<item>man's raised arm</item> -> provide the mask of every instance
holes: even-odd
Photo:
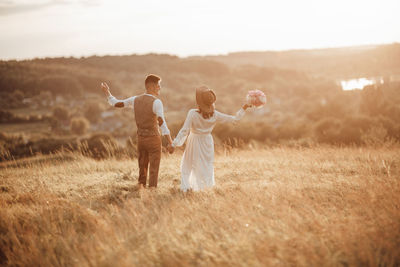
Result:
[[[118,108],[126,107],[133,104],[134,97],[129,98],[124,100],[118,100],[111,94],[110,89],[107,83],[106,82],[102,82],[101,85],[101,87],[103,91],[107,97],[110,104],[111,105]]]

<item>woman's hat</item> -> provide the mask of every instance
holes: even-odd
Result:
[[[196,88],[196,102],[202,111],[207,112],[213,112],[214,110],[214,104],[216,100],[216,96],[213,90],[210,89],[206,86],[201,86],[198,88]]]

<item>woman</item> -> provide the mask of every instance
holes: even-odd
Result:
[[[216,96],[214,92],[205,86],[196,89],[196,102],[199,109],[192,109],[188,112],[187,117],[182,128],[172,143],[172,147],[182,146],[184,143],[188,134],[189,134],[186,146],[181,163],[181,190],[185,192],[189,189],[196,191],[211,187],[215,185],[213,164],[214,158],[214,143],[211,133],[217,122],[235,122],[241,119],[244,115],[246,109],[251,106],[246,104],[233,116],[221,113],[215,110],[215,106]]]

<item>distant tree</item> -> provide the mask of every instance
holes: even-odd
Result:
[[[236,76],[244,79],[249,81],[260,82],[267,82],[272,80],[275,75],[275,71],[273,69],[269,68],[264,68],[253,65],[244,65],[235,69],[234,74]]]
[[[89,121],[84,117],[76,117],[71,120],[71,122],[70,126],[72,134],[82,135],[86,133],[90,125]]]
[[[0,123],[3,123],[12,122],[15,117],[11,112],[4,110],[0,109]]]
[[[374,116],[378,116],[384,113],[385,107],[386,109],[386,104],[383,91],[381,87],[376,87],[373,85],[369,86],[365,86],[363,90],[361,95],[360,110],[363,113],[367,115]]]
[[[85,92],[90,92],[99,94],[103,93],[99,90],[99,81],[103,80],[102,76],[92,76],[87,74],[87,72],[83,72],[82,75],[78,75],[77,78],[78,82],[82,85],[85,90]]]
[[[389,118],[395,122],[400,125],[400,106],[398,106],[391,104],[387,104],[385,108],[385,115],[388,119]]]
[[[218,62],[209,60],[201,60],[192,59],[188,60],[184,60],[180,62],[176,62],[175,64],[171,65],[172,68],[177,71],[187,73],[189,72],[198,73],[205,76],[214,77],[219,77],[227,75],[231,74],[230,73],[230,69],[223,63]]]
[[[53,117],[58,120],[63,121],[65,121],[69,119],[69,111],[66,107],[62,106],[56,106],[53,110]]]
[[[14,91],[12,95],[15,100],[19,102],[21,102],[24,98],[24,94],[21,90],[17,90],[15,91]]]
[[[97,101],[92,101],[88,103],[87,103],[84,109],[84,114],[87,119],[91,122],[93,123],[97,123],[100,119],[101,118],[101,114],[103,111],[103,106]]]
[[[40,93],[34,97],[36,103],[37,103],[41,106],[49,106],[51,104],[52,100],[52,95],[50,91],[40,91]]]
[[[69,95],[74,96],[79,95],[81,94],[83,90],[82,86],[79,81],[74,78],[69,76],[59,75],[53,75],[51,76],[46,76],[38,81],[38,84],[39,90],[52,92],[53,95]]]
[[[94,102],[90,102],[86,105],[84,113],[85,117],[91,122],[93,123],[97,123],[100,119],[101,118],[102,108],[100,104],[96,101],[92,101]]]
[[[339,94],[327,99],[325,99],[316,103],[311,102],[310,109],[306,114],[308,118],[314,121],[320,120],[324,118],[332,117],[340,119],[344,117],[347,114],[352,113],[351,106],[349,103],[350,99]]]

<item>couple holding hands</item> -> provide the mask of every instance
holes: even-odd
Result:
[[[247,108],[252,106],[245,103],[235,116],[228,115],[215,110],[215,105],[216,97],[215,92],[204,85],[196,89],[196,98],[197,108],[189,110],[183,126],[173,141],[172,139],[164,117],[163,106],[161,100],[157,98],[159,96],[161,87],[161,77],[150,73],[145,80],[145,93],[122,100],[118,100],[111,94],[109,86],[104,82],[101,85],[102,89],[108,98],[108,103],[113,106],[118,108],[129,107],[134,110],[137,132],[138,143],[137,141],[139,173],[138,184],[146,187],[148,171],[149,173],[149,187],[157,187],[159,167],[161,158],[161,150],[162,142],[159,128],[161,129],[161,133],[168,141],[168,148],[169,153],[173,153],[175,147],[182,146],[187,141],[181,164],[181,190],[185,192],[189,190],[197,191],[209,188],[215,185],[214,171],[213,165],[214,159],[214,143],[211,133],[216,123],[223,123],[239,121],[244,115]]]

